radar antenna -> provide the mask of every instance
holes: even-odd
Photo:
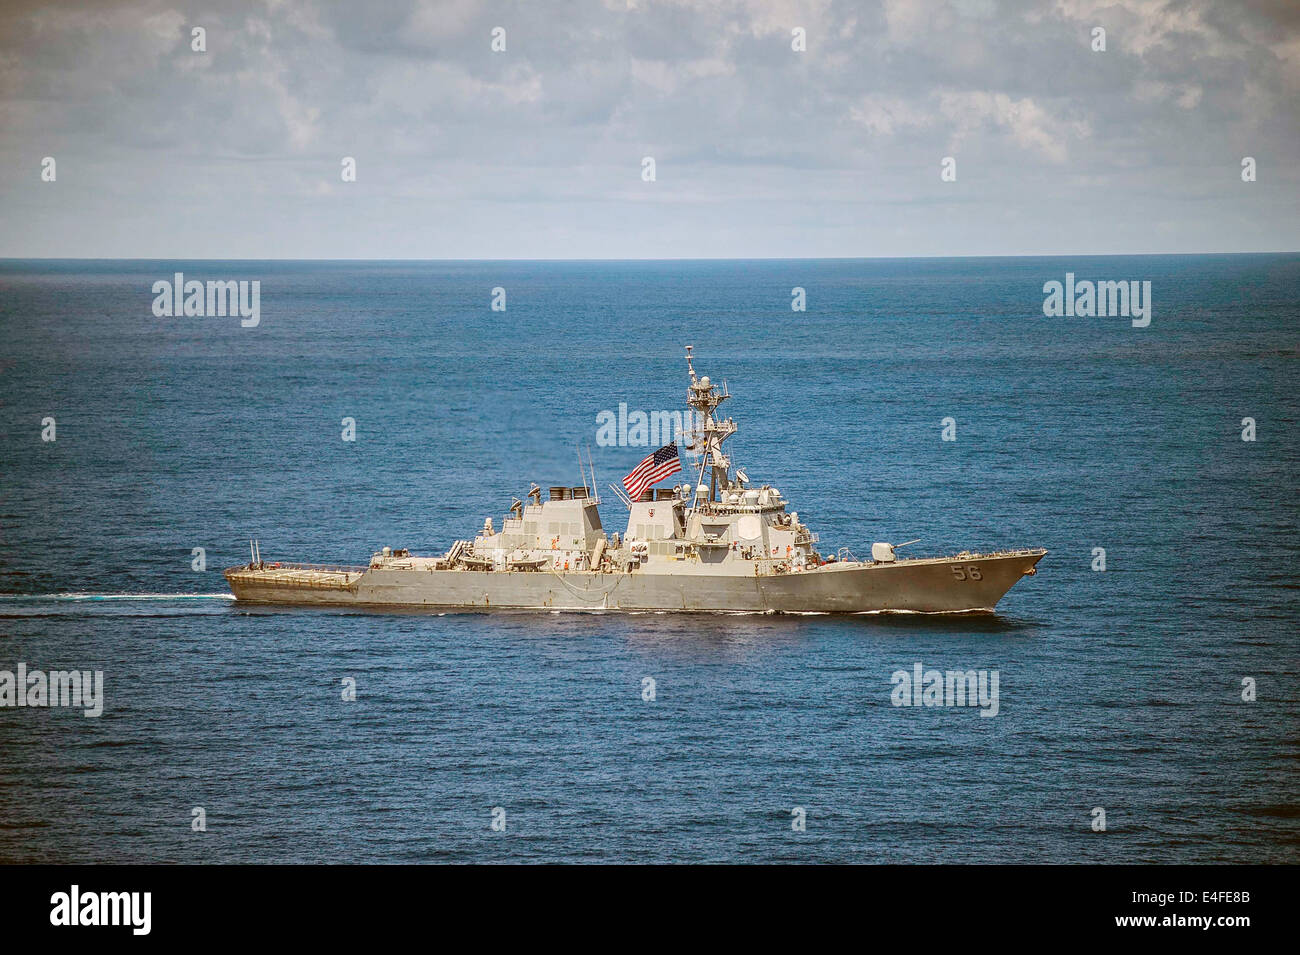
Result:
[[[695,508],[701,504],[700,488],[704,486],[705,474],[711,476],[703,501],[707,503],[717,500],[719,491],[726,491],[734,486],[729,472],[730,462],[722,452],[722,443],[738,430],[732,418],[718,419],[713,416],[720,404],[731,396],[725,385],[720,389],[710,381],[709,376],[698,377],[693,366],[692,346],[686,346],[688,370],[691,378],[687,396],[688,405],[698,418],[698,427],[691,430],[691,450],[701,454],[693,502]]]

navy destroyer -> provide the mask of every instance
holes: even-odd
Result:
[[[444,555],[418,557],[404,548],[382,547],[365,566],[334,566],[266,561],[254,543],[249,564],[224,571],[235,598],[243,603],[419,609],[462,612],[583,610],[622,611],[829,613],[913,612],[932,613],[990,612],[1020,578],[1034,574],[1045,549],[1037,548],[907,559],[886,541],[872,544],[870,559],[858,559],[846,549],[825,557],[817,548],[818,540],[774,485],[752,483],[743,469],[734,468],[722,446],[738,429],[733,419],[718,417],[718,407],[731,396],[728,388],[696,374],[689,346],[687,403],[695,426],[682,437],[695,462],[687,472],[694,481],[666,488],[632,484],[632,496],[614,488],[629,511],[623,534],[604,532],[595,485],[551,487],[546,501],[537,485],[511,505],[498,530],[489,516],[476,537],[456,541]],[[643,461],[642,478],[658,479],[681,470],[672,444]]]

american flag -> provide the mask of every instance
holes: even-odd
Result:
[[[641,461],[639,465],[623,479],[623,486],[632,501],[637,501],[646,489],[673,474],[681,471],[677,445],[673,442],[659,449]]]

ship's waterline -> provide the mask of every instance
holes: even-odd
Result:
[[[249,564],[224,572],[234,595],[240,602],[290,605],[422,608],[439,611],[534,611],[858,613],[887,612],[950,613],[990,612],[1017,581],[1033,573],[1046,550],[1037,548],[914,559],[899,558],[890,544],[874,544],[872,560],[860,561],[844,550],[829,558],[817,550],[818,539],[773,485],[754,486],[723,451],[723,442],[738,430],[734,420],[716,416],[729,391],[696,374],[689,346],[687,406],[697,426],[683,437],[695,460],[688,470],[695,483],[643,491],[635,502],[621,495],[629,511],[625,533],[605,534],[595,487],[552,487],[545,502],[538,486],[512,504],[499,532],[488,517],[476,538],[456,541],[445,554],[429,558],[385,546],[365,567],[266,562],[255,547]]]

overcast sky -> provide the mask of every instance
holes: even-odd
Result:
[[[893,256],[1296,250],[1300,248],[1300,6],[1295,0],[864,0],[607,0],[267,2],[5,2],[0,17],[0,256],[215,258],[609,258]],[[357,182],[340,180],[344,156],[356,158]],[[1256,158],[1258,182],[1242,182],[1241,161]],[[207,51],[191,51],[191,28],[205,28]],[[940,181],[943,157],[956,159],[956,182]],[[506,52],[491,51],[493,27],[505,29]],[[56,182],[40,179],[46,156],[56,158]],[[1106,52],[1091,50],[1096,26],[1106,29]],[[806,30],[806,52],[791,49],[795,27]],[[646,156],[655,158],[656,182],[641,179]]]

